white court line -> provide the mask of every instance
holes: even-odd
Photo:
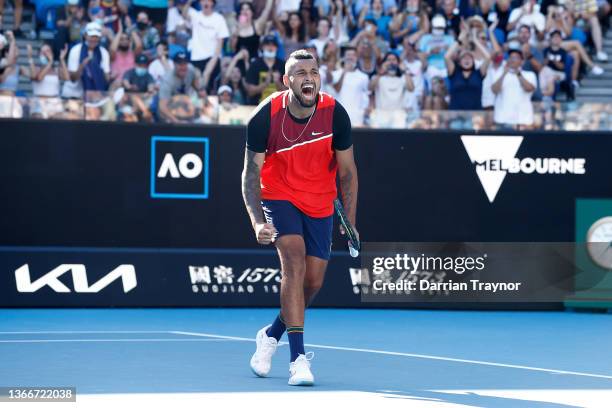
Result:
[[[99,330],[97,331],[0,331],[0,335],[7,334],[108,334],[161,334],[172,333],[169,331],[117,331]]]
[[[349,347],[333,346],[314,344],[305,344],[305,346],[316,348],[349,351],[388,355],[435,360],[490,366],[508,368],[520,369],[532,371],[546,372],[554,374],[562,374],[589,377],[608,379],[612,379],[611,375],[596,374],[580,372],[561,370],[541,368],[521,365],[507,364],[484,361],[454,358],[421,354],[408,353]],[[172,331],[169,333],[224,339],[242,341],[250,341],[254,343],[255,339],[242,337],[226,336],[202,333],[179,331]],[[287,344],[285,341],[278,344]]]
[[[125,339],[24,339],[4,340],[0,340],[0,343],[44,343],[67,342],[199,342],[218,342],[231,341],[226,339],[217,339],[213,338],[203,339],[178,338],[174,339],[170,338],[127,338]]]

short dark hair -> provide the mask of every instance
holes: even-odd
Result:
[[[287,59],[285,63],[285,73],[288,74],[290,69],[297,61],[304,60],[312,60],[317,61],[311,53],[304,49],[300,49],[291,53]]]
[[[527,29],[530,33],[531,31],[531,26],[524,24],[519,27],[519,31],[523,29]]]

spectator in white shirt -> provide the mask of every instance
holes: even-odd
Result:
[[[494,109],[494,119],[497,124],[514,126],[518,125],[521,128],[528,127],[533,124],[534,116],[533,106],[531,101],[531,97],[537,86],[537,79],[535,73],[522,70],[523,60],[523,55],[521,50],[517,49],[512,49],[508,51],[508,59],[503,70],[492,86],[492,91],[496,95]]]
[[[400,60],[396,54],[389,52],[385,57],[378,74],[373,77],[369,85],[369,90],[373,92],[373,100],[375,109],[372,113],[370,125],[390,127],[400,127],[406,123],[404,106],[408,100],[408,110],[414,110],[416,105],[416,99],[414,95],[415,86],[409,73],[405,73],[400,66]]]
[[[106,91],[108,88],[108,82],[110,78],[110,57],[109,53],[105,48],[100,46],[100,39],[102,35],[102,28],[96,22],[91,22],[86,25],[84,40],[82,43],[77,44],[70,49],[67,67],[72,81],[76,81],[81,80],[84,91]]]
[[[155,79],[157,86],[161,83],[162,78],[169,72],[173,70],[174,64],[172,60],[168,58],[168,44],[164,41],[160,41],[157,46],[156,52],[157,58],[149,65],[148,70],[149,74]]]
[[[509,17],[507,29],[508,32],[514,31],[524,25],[530,27],[532,35],[530,43],[535,46],[538,42],[543,40],[546,24],[546,18],[539,10],[539,6],[536,6],[536,0],[525,0],[522,7],[513,9]]]
[[[368,88],[369,79],[368,75],[357,69],[357,50],[353,47],[347,47],[345,50],[341,69],[335,71],[333,75],[333,80],[334,88],[337,93],[337,99],[345,108],[350,118],[351,122],[354,126],[363,126],[365,111],[369,103]]]
[[[183,17],[192,31],[192,36],[189,44],[191,52],[191,62],[202,74],[202,85],[206,87],[209,94],[213,91],[211,78],[217,77],[220,72],[220,60],[224,39],[229,37],[229,31],[225,20],[221,14],[213,11],[215,0],[201,0],[202,11],[198,12],[192,8],[185,8]]]

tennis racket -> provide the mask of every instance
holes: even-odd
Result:
[[[360,247],[360,242],[357,236],[353,227],[345,214],[343,206],[340,200],[337,197],[334,201],[334,206],[340,222],[343,227],[345,232],[348,239],[348,245],[350,254],[352,257],[356,257],[359,255]]]

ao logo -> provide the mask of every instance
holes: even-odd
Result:
[[[198,177],[202,171],[203,165],[202,161],[198,155],[191,153],[187,153],[180,158],[178,162],[178,168],[172,153],[167,153],[163,160],[157,175],[158,178],[164,178],[168,176],[168,174],[173,178],[178,178],[182,176],[186,178],[191,179]]]
[[[207,199],[209,186],[209,138],[202,137],[152,136],[151,141],[151,154],[150,185],[151,197],[155,199]]]

